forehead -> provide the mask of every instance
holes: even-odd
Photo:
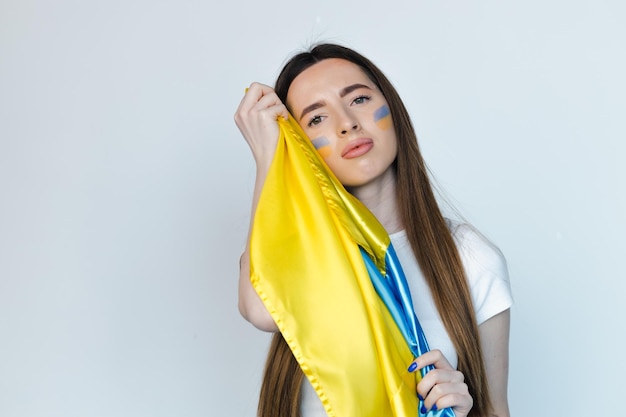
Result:
[[[295,107],[307,105],[309,101],[313,101],[327,95],[339,94],[340,91],[347,86],[357,83],[366,85],[373,89],[377,89],[374,84],[359,66],[349,61],[338,58],[331,58],[316,63],[299,74],[293,81],[289,88],[287,96],[287,103],[289,107]]]

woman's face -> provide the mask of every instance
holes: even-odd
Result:
[[[351,187],[359,187],[379,180],[391,171],[391,166],[397,156],[397,141],[389,108],[387,102],[378,88],[357,65],[345,60],[333,58],[321,61],[308,68],[296,77],[289,88],[286,103],[292,114],[303,129],[327,164],[344,186]]]

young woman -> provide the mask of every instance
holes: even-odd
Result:
[[[432,350],[418,358],[410,369],[414,371],[428,365],[436,366],[416,387],[427,409],[453,407],[456,416],[509,416],[507,393],[508,369],[509,311],[512,301],[505,260],[499,250],[471,227],[445,218],[438,206],[408,113],[395,89],[381,71],[369,60],[353,50],[339,45],[322,44],[294,56],[280,73],[274,89],[258,83],[252,83],[235,114],[236,123],[252,151],[257,170],[252,212],[255,208],[277,145],[278,133],[277,118],[293,116],[314,144],[330,168],[348,191],[364,203],[386,229],[402,263],[412,293],[428,294],[430,298],[415,304],[416,312]],[[249,254],[246,248],[240,262],[239,307],[242,315],[259,329],[275,333],[268,357],[259,407],[260,417],[289,416],[325,416],[324,409],[280,334],[274,322],[250,283]],[[381,124],[381,112],[390,114],[390,120]]]

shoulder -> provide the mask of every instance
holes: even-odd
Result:
[[[457,246],[465,267],[480,270],[486,273],[490,272],[500,276],[505,275],[508,280],[508,271],[505,257],[501,250],[492,242],[473,226],[469,224],[446,219],[449,228]]]
[[[470,289],[479,324],[510,307],[513,301],[511,292],[507,262],[501,250],[474,227],[466,223],[462,223],[451,220],[447,220],[449,228],[458,248]]]

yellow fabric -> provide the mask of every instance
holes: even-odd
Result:
[[[408,416],[417,415],[416,374],[408,373],[407,367],[413,357],[393,319],[373,288],[358,247],[362,247],[372,255],[378,267],[384,272],[384,255],[389,242],[388,234],[368,209],[347,192],[321,159],[298,124],[290,117],[288,122],[280,118],[280,140],[256,210],[251,237],[251,282],[277,324],[305,374],[312,384],[330,417],[355,417]]]

